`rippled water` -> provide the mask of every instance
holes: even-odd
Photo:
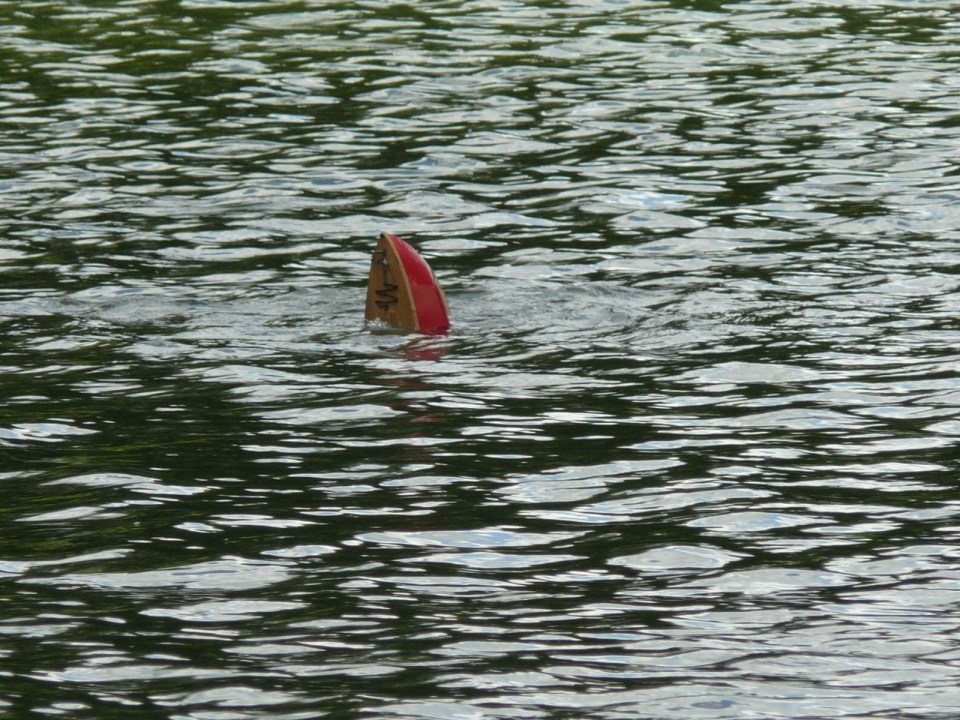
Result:
[[[0,715],[81,718],[696,718],[953,717],[960,702],[960,501],[956,488],[960,431],[960,83],[956,2],[471,1],[414,3],[0,0],[0,491]],[[446,288],[455,330],[443,339],[371,332],[361,325],[368,256],[380,230],[394,231],[423,250]]]

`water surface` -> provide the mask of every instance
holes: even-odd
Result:
[[[0,536],[0,712],[13,716],[209,719],[356,717],[409,718],[944,718],[960,704],[958,517],[960,226],[960,25],[952,2],[467,2],[377,3],[191,0],[118,3],[0,0]],[[380,231],[394,231],[424,251],[447,291],[455,329],[441,339],[371,331],[361,325],[368,257]]]

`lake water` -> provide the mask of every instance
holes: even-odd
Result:
[[[336,718],[439,719],[948,718],[960,707],[960,19],[957,2],[591,0],[375,2],[215,0],[0,0],[0,716],[209,720]],[[423,251],[446,289],[455,328],[439,339],[369,330],[361,322],[369,257],[380,231],[393,231]]]

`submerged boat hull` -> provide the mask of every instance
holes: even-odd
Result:
[[[390,326],[428,334],[445,334],[450,328],[448,308],[444,294],[428,264],[413,247],[395,235],[382,232],[372,257],[367,291],[365,315],[367,321],[380,321]]]

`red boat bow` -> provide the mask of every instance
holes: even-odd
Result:
[[[445,334],[450,328],[448,308],[444,294],[428,264],[413,247],[395,235],[382,232],[373,255],[368,284],[365,316],[367,320],[379,320],[389,325],[428,334]]]

